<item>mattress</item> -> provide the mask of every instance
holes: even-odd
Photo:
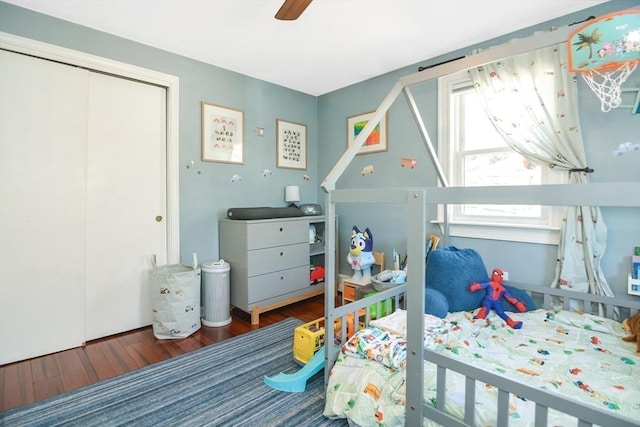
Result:
[[[621,341],[621,337],[626,335],[618,322],[591,315],[541,309],[512,315],[525,324],[521,330],[511,329],[493,312],[484,320],[474,320],[472,312],[451,313],[444,319],[430,318],[425,320],[425,347],[505,377],[590,405],[610,411],[614,415],[640,419],[640,406],[636,397],[640,395],[640,359],[635,353],[635,344]],[[346,417],[359,426],[404,425],[405,380],[406,376],[401,345],[404,336],[402,318],[407,313],[400,310],[393,322],[380,321],[355,335],[343,347],[329,377],[324,415],[331,418]],[[497,388],[476,382],[476,425],[496,425]],[[463,376],[449,371],[447,378],[447,396],[446,411],[452,415],[463,418],[465,381]],[[509,426],[533,426],[535,404],[511,394],[509,402]],[[425,361],[424,400],[434,404],[436,397],[436,365]],[[575,419],[550,409],[548,425],[575,425]],[[385,340],[389,345],[378,345]]]

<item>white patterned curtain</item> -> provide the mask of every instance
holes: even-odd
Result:
[[[468,72],[493,124],[511,147],[530,161],[551,168],[559,173],[569,173],[571,183],[588,183],[588,175],[583,172],[569,172],[573,169],[587,169],[584,146],[580,131],[577,100],[577,85],[575,77],[566,70],[566,49],[565,44],[542,49],[472,69]],[[551,286],[603,295],[614,296],[601,269],[601,260],[606,247],[607,230],[598,207],[574,206],[567,208],[559,245],[555,278]]]

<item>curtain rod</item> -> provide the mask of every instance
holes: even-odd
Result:
[[[586,173],[593,173],[594,171],[594,169],[587,167],[583,167],[585,168],[575,168],[569,169],[569,173],[581,172]]]
[[[454,58],[435,64],[426,66],[422,66],[418,67],[418,71],[420,72],[431,68],[445,64],[456,61],[460,59],[465,58],[465,56],[461,56]],[[567,26],[571,26],[583,23],[596,18],[592,15],[583,20],[574,22]]]

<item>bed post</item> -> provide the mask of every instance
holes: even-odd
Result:
[[[328,191],[325,196],[325,246],[328,250],[325,251],[325,265],[326,269],[325,280],[325,295],[324,299],[325,309],[325,354],[324,385],[326,390],[328,382],[329,372],[334,363],[336,358],[336,354],[333,348],[333,343],[335,340],[335,332],[333,327],[335,316],[335,304],[336,286],[335,279],[337,275],[336,256],[335,252],[337,231],[335,218],[336,214],[335,204],[332,200],[332,192]]]
[[[407,240],[408,264],[410,272],[407,276],[407,292],[406,299],[407,321],[407,365],[406,370],[412,374],[406,377],[406,406],[405,425],[410,426],[419,426],[423,424],[423,395],[424,357],[423,346],[424,314],[425,242],[427,234],[427,220],[425,198],[425,192],[421,190],[407,191]]]

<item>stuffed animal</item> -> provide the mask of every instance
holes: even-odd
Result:
[[[640,355],[640,312],[622,321],[622,325],[625,330],[631,334],[621,339],[627,342],[631,342],[636,341],[637,345],[636,350],[636,355]]]
[[[511,295],[502,284],[503,276],[503,271],[498,268],[494,268],[492,274],[491,281],[482,283],[475,282],[471,284],[469,289],[473,292],[483,289],[488,290],[482,303],[482,307],[474,318],[484,319],[487,315],[489,310],[493,309],[508,325],[514,329],[520,329],[522,326],[522,322],[513,320],[505,313],[501,304],[501,300],[503,297],[517,308],[521,312],[527,311],[524,303]]]
[[[351,239],[350,250],[347,256],[347,260],[354,271],[352,279],[358,281],[370,281],[371,277],[371,267],[375,260],[373,254],[373,237],[371,232],[367,227],[363,233],[358,228],[357,226],[353,226],[352,230]]]

